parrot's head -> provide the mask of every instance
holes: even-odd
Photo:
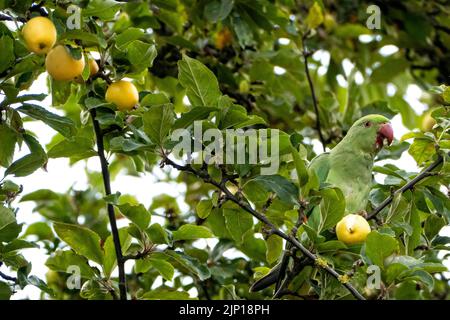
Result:
[[[350,129],[347,135],[352,137],[352,139],[356,145],[359,145],[362,149],[371,153],[376,153],[381,150],[384,145],[390,145],[394,138],[393,133],[393,129],[388,118],[377,114],[370,114],[361,118],[354,123]]]

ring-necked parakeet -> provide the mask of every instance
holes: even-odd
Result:
[[[319,155],[312,160],[308,168],[314,171],[317,175],[321,183],[327,183],[339,188],[342,191],[346,201],[346,213],[354,213],[365,210],[367,204],[372,182],[372,169],[375,157],[385,144],[391,144],[393,140],[393,130],[388,119],[381,115],[367,115],[356,121],[349,130],[347,134],[331,151]],[[280,274],[286,268],[287,256],[284,255],[282,261],[273,268],[267,275],[260,279],[252,285],[251,291],[259,291],[275,283],[280,278]],[[291,249],[288,244],[287,249]]]

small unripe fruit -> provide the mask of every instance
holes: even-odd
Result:
[[[52,21],[45,17],[36,17],[29,20],[24,26],[22,31],[24,39],[28,49],[29,50],[39,55],[45,54],[49,52],[52,48],[56,41],[57,37],[57,32],[55,27]]]
[[[431,112],[428,112],[423,116],[421,126],[422,131],[427,132],[433,131],[432,130],[433,128],[436,123],[436,120],[431,116]]]
[[[107,89],[105,99],[109,102],[115,104],[120,111],[128,111],[133,109],[139,101],[139,93],[137,89],[132,82],[121,80],[111,84]]]
[[[98,72],[99,71],[99,67],[97,63],[94,59],[89,59],[89,64],[90,76],[92,76]]]
[[[89,78],[96,74],[99,70],[99,67],[97,63],[94,59],[90,59],[88,60],[89,70]],[[80,84],[84,83],[84,81],[82,75],[80,75],[75,78],[75,82],[79,83]]]
[[[48,286],[49,285],[58,285],[61,281],[59,274],[56,271],[50,270],[46,273],[46,278]]]
[[[61,45],[58,45],[49,52],[45,60],[45,64],[47,71],[55,80],[64,81],[74,80],[77,76],[81,76],[85,65],[84,57],[78,60],[72,57],[72,56],[66,47]]]
[[[361,243],[364,242],[371,230],[370,226],[366,219],[359,215],[353,214],[349,214],[344,217],[337,223],[336,228],[336,233],[339,240],[348,245]]]

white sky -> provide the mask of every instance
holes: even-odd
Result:
[[[30,176],[23,178],[12,178],[15,183],[23,184],[25,194],[41,189],[49,189],[62,193],[72,187],[79,190],[88,189],[87,180],[84,173],[86,163],[79,162],[70,168],[68,159],[50,159],[48,165],[48,172],[39,170]],[[120,174],[112,184],[113,192],[119,191],[123,194],[132,194],[143,204],[148,207],[153,197],[160,194],[165,193],[178,198],[181,209],[186,212],[188,206],[182,202],[182,195],[185,190],[185,186],[174,183],[156,183],[155,175],[161,173],[157,168],[153,174],[148,173],[138,178]],[[32,274],[44,279],[47,271],[45,264],[47,257],[40,249],[28,249],[23,251],[25,258],[32,262]],[[30,202],[20,203],[16,202],[14,205],[19,208],[17,219],[26,225],[42,220],[38,213],[33,212],[34,204]],[[25,122],[25,128],[36,133],[42,145],[49,143],[55,132],[41,122]],[[419,100],[422,93],[420,88],[415,85],[409,85],[405,98],[419,115],[426,108]],[[384,161],[392,163],[407,171],[418,171],[413,159],[405,152],[399,161]],[[26,93],[49,93],[46,84],[46,76],[44,72]],[[12,298],[21,299],[25,298],[38,299],[40,295],[40,290],[32,286],[27,286],[24,290],[17,293]],[[395,138],[399,139],[408,130],[402,125],[400,116],[395,116],[392,121],[394,129]],[[91,170],[101,171],[98,160],[95,156],[87,161],[87,167]],[[314,54],[314,59],[321,61],[326,66],[329,60],[329,53],[323,52]],[[49,97],[39,104],[56,113],[62,112],[51,107],[51,98]],[[217,240],[209,241],[198,241],[199,246],[214,245]],[[349,73],[353,66],[351,62],[347,60],[344,64],[345,71]],[[26,147],[15,154],[15,160],[27,153]],[[314,141],[315,150],[320,154],[321,148],[318,141]],[[390,45],[385,51],[388,55],[395,51]],[[238,254],[235,250],[227,253],[233,257]],[[383,182],[383,175],[377,175],[377,180]],[[283,73],[283,70],[276,69],[274,73]],[[4,169],[0,169],[0,176],[3,176]],[[153,217],[151,221],[157,221],[159,217]],[[191,292],[191,297],[196,294],[195,289]],[[1,271],[8,272],[4,265]],[[129,271],[132,262],[126,266]],[[123,219],[120,223],[127,223]]]

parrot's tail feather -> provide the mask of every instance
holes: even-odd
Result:
[[[250,288],[250,292],[255,292],[260,291],[276,283],[279,277],[280,269],[282,264],[278,264],[266,275],[260,279],[255,282]]]

